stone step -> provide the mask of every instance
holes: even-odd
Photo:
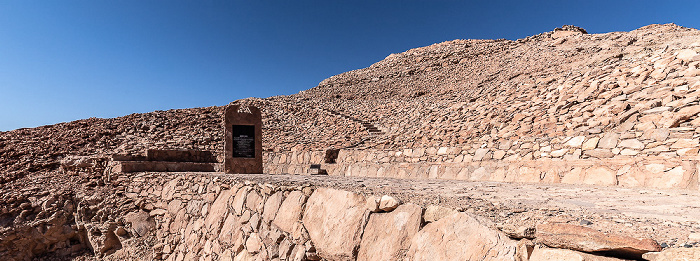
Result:
[[[153,172],[217,172],[222,170],[222,164],[218,163],[190,162],[178,162],[156,161],[114,161],[112,169],[113,172],[119,172],[123,173],[152,171]]]
[[[375,125],[369,122],[347,115],[331,110],[323,108],[320,108],[323,110],[330,113],[330,114],[339,116],[353,121],[359,123],[369,132],[370,136],[373,136],[384,135],[385,133],[377,128]]]

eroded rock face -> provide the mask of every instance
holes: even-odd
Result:
[[[475,219],[465,213],[460,212],[445,217],[427,225],[415,235],[411,242],[411,245],[406,255],[407,260],[511,260],[515,261],[516,249],[516,243],[501,232],[493,230],[481,224]],[[454,251],[459,248],[461,251]]]
[[[358,255],[357,260],[400,260],[404,258],[405,253],[408,249],[412,238],[419,230],[421,226],[421,216],[422,208],[414,204],[405,204],[400,206],[391,212],[385,213],[372,213],[363,234],[361,244]]]
[[[306,208],[303,219],[303,223],[307,230],[311,239],[315,244],[319,256],[323,258],[335,260],[350,260],[354,259],[359,247],[363,231],[369,215],[364,196],[354,193],[334,189],[324,188],[319,188],[310,196],[306,204]]]
[[[606,234],[590,228],[576,225],[557,223],[537,224],[535,235],[537,242],[552,247],[569,249],[586,252],[610,253],[617,256],[636,258],[640,258],[643,253],[660,251],[662,248],[658,243],[651,239],[639,239],[623,236]]]

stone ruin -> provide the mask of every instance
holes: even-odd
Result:
[[[330,77],[314,88],[295,95],[236,101],[228,106],[136,114],[113,119],[92,119],[0,133],[1,175],[0,260],[20,260],[48,256],[115,259],[194,260],[649,260],[700,259],[699,181],[698,170],[700,73],[698,31],[673,25],[653,25],[629,32],[588,35],[584,29],[570,26],[520,40],[454,40],[391,55],[369,67]]]

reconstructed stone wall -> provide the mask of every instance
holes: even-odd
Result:
[[[225,179],[225,175],[189,174],[178,176],[166,174],[142,174],[132,178],[126,196],[146,207],[131,215],[144,215],[149,218],[125,223],[125,227],[132,235],[141,228],[154,230],[158,243],[153,251],[153,259],[176,260],[275,260],[393,260],[406,258],[410,260],[435,260],[436,255],[448,259],[468,259],[473,256],[485,256],[497,260],[516,260],[517,241],[510,239],[502,232],[490,229],[469,214],[446,209],[439,213],[432,211],[425,216],[423,207],[413,204],[401,204],[392,196],[368,197],[355,193],[330,188],[292,187],[265,184],[237,183]],[[449,242],[440,242],[443,236],[453,237]]]
[[[53,254],[65,257],[84,252],[106,260],[419,260],[557,260],[563,256],[577,260],[616,260],[620,257],[639,259],[648,254],[661,255],[667,252],[647,253],[663,250],[656,241],[605,233],[579,225],[546,221],[515,226],[498,226],[490,218],[479,216],[491,213],[432,205],[424,206],[401,201],[390,195],[373,195],[326,187],[305,182],[263,181],[245,176],[210,173],[118,173],[104,188],[107,194],[72,198],[60,204],[57,198],[46,201],[42,216],[52,216],[45,222],[30,222],[18,229],[0,228],[0,260],[27,260]],[[697,255],[696,247],[687,255]],[[32,245],[37,239],[44,243]]]
[[[598,142],[597,138],[574,137],[561,144],[539,147],[540,159],[526,159],[514,153],[514,157],[504,158],[505,147],[469,149],[457,148],[429,148],[407,149],[397,151],[375,150],[341,150],[335,164],[324,164],[324,151],[267,153],[264,158],[265,172],[274,174],[289,173],[309,173],[310,164],[320,164],[330,175],[405,178],[429,178],[490,181],[584,184],[613,186],[698,189],[698,167],[700,156],[683,156],[667,157],[662,155],[652,156],[635,156],[615,155],[608,150],[612,157],[598,158],[580,156],[581,146],[590,140]],[[570,152],[579,151],[579,156],[557,153],[558,157],[552,157],[551,147]],[[585,147],[584,152],[591,151]],[[541,150],[548,147],[547,152]]]

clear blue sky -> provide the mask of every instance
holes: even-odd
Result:
[[[580,25],[591,33],[632,30],[653,23],[676,23],[683,26],[700,28],[700,1],[405,1],[303,1],[129,1],[54,1],[0,0],[0,131],[37,126],[92,117],[116,117],[132,113],[227,104],[235,99],[292,94],[315,86],[327,77],[351,70],[366,67],[390,54],[453,39],[494,38],[517,39],[551,30],[564,24]]]

